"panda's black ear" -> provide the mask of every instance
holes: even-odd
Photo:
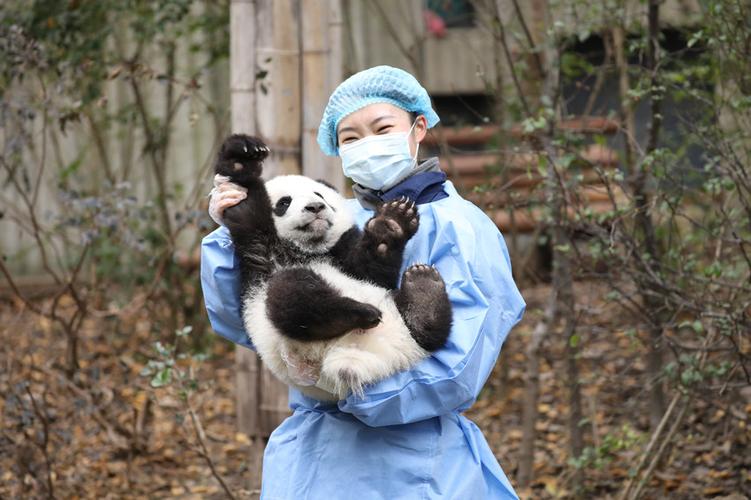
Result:
[[[333,185],[327,181],[322,179],[317,179],[316,182],[320,183],[337,192],[338,193],[339,192],[337,188]]]

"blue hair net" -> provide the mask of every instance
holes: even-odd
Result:
[[[398,68],[382,65],[363,70],[353,75],[340,84],[332,94],[324,111],[318,131],[317,142],[325,155],[338,156],[337,128],[340,121],[346,116],[370,104],[377,103],[390,103],[409,112],[415,112],[426,117],[428,129],[432,127],[439,121],[439,117],[432,108],[428,93],[411,74]]]

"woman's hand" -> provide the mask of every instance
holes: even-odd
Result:
[[[209,194],[210,198],[208,212],[211,218],[219,225],[223,225],[222,215],[227,208],[235,205],[247,197],[247,189],[237,184],[230,182],[228,177],[216,174],[213,181],[214,187]]]

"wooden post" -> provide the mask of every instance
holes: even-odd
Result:
[[[304,172],[308,175],[326,180],[339,188],[344,188],[344,179],[337,160],[328,158],[321,153],[316,141],[317,128],[330,92],[341,81],[341,8],[339,0],[232,0],[230,58],[232,121],[232,131],[260,135],[270,147],[271,153],[264,167],[264,177]],[[251,472],[251,490],[257,490],[260,485],[263,448],[269,435],[288,414],[288,389],[267,370],[252,351],[238,347],[236,352],[238,429],[251,436],[252,446],[249,468]]]
[[[318,128],[328,97],[341,80],[342,58],[341,36],[342,28],[340,0],[307,0],[301,3],[301,68],[303,85],[301,89],[302,129],[302,173],[315,179],[325,179],[342,192],[345,185],[338,159],[326,156],[321,152],[316,140]]]
[[[271,148],[271,154],[265,165],[263,177],[270,178],[280,173],[300,173],[300,135],[301,131],[300,92],[301,81],[299,47],[300,0],[232,0],[230,9],[230,74],[232,117],[232,130],[261,136]],[[256,354],[247,349],[237,348],[236,353],[238,429],[251,437],[250,472],[250,490],[258,490],[260,485],[263,450],[268,436],[288,414],[288,389],[263,366]]]
[[[255,30],[247,27],[253,25],[255,17],[255,2],[251,0],[232,0],[230,7],[230,86],[232,131],[236,133],[256,134],[255,111]],[[257,410],[258,404],[254,399],[255,393],[254,389],[257,385],[258,365],[257,356],[250,350],[237,348],[236,353],[237,416],[239,430],[253,437],[257,426]]]
[[[255,54],[256,32],[254,28],[255,12],[255,2],[251,0],[232,0],[230,7],[230,85],[232,132],[255,134],[257,129],[255,118]],[[260,385],[259,381],[260,361],[255,353],[247,349],[239,347],[235,350],[237,423],[239,431],[248,434],[251,440],[248,469],[250,473],[249,486],[252,491],[260,488],[264,439],[259,430]]]
[[[299,40],[300,0],[256,0],[255,26],[257,31],[255,57],[256,65],[256,116],[257,132],[266,142],[271,150],[269,158],[264,164],[264,175],[266,179],[283,174],[297,174],[301,173],[300,160],[300,136],[301,130],[300,89],[301,85]],[[266,438],[289,415],[288,402],[288,388],[271,374],[266,367],[262,366],[259,379],[260,395],[258,407],[259,415],[259,433]]]
[[[256,83],[256,93],[258,134],[265,139],[271,150],[270,155],[264,166],[264,177],[268,178],[281,174],[297,174],[301,172],[300,161],[301,113],[300,106],[302,77],[300,67],[300,16],[301,4],[300,0],[256,0],[256,22],[257,31],[256,64],[259,77]]]
[[[255,100],[255,62],[256,30],[254,29],[255,9],[255,0],[232,0],[230,7],[230,84],[232,132],[241,133],[255,134],[257,129],[255,118],[256,105]]]

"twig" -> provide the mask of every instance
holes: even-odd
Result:
[[[500,14],[503,7],[501,4],[500,0],[495,0],[495,6],[496,10],[495,15],[495,20],[497,24],[499,37],[510,72],[521,103],[527,117],[532,117],[532,113],[529,105],[527,102],[516,71],[514,62],[507,43],[505,29]]]
[[[606,74],[608,71],[608,66],[613,56],[612,42],[607,31],[603,31],[602,36],[604,47],[604,55],[603,62],[597,74],[596,79],[589,96],[582,114],[584,116],[590,116],[594,107],[595,102],[601,91],[605,81]]]
[[[146,150],[150,159],[154,176],[157,183],[158,193],[158,201],[166,238],[171,248],[174,244],[171,226],[171,221],[167,201],[167,188],[163,169],[156,155],[156,150],[160,145],[157,141],[156,133],[152,129],[146,109],[146,105],[142,96],[140,88],[136,79],[135,62],[132,62],[130,70],[130,83],[136,103],[136,107],[142,122],[146,139]]]
[[[402,54],[408,59],[414,70],[418,75],[418,80],[422,80],[422,65],[411,49],[405,45],[399,37],[398,31],[392,24],[386,14],[381,3],[382,2],[366,2],[367,6],[374,8],[381,19],[386,29]]]
[[[525,19],[521,10],[518,0],[512,0],[517,17],[521,25],[528,43],[530,52],[532,53],[536,65],[539,78],[544,79],[545,77],[545,72],[540,55]]]
[[[49,119],[48,107],[45,105],[43,115],[42,140],[42,150],[39,170],[31,199],[32,201],[32,205],[35,206],[37,201],[41,183],[46,165],[47,145],[47,131]],[[39,75],[37,75],[42,91],[42,98],[43,102],[47,102],[47,90],[43,78]]]
[[[205,443],[205,432],[197,415],[191,406],[188,404],[188,410],[195,433],[201,449],[199,452],[206,461],[213,475],[221,485],[227,497],[234,500],[235,497],[221,476],[216,469]]]
[[[658,449],[657,454],[650,463],[650,464],[644,475],[638,483],[636,492],[629,497],[629,493],[640,471],[643,467],[648,457],[655,445],[659,436],[664,428],[682,394],[678,391],[674,397],[653,435],[647,448],[643,454],[636,471],[619,498],[619,500],[624,500],[627,498],[636,499],[638,494],[651,476],[667,446],[680,425],[690,404],[693,396],[692,392],[689,392],[687,400],[678,417],[674,420],[673,425]],[[716,328],[711,328],[704,340],[704,348],[712,343],[717,333]],[[704,351],[699,362],[699,369],[702,370],[707,360],[708,352]]]
[[[46,413],[46,408],[44,413],[40,410],[33,395],[30,390],[27,383],[23,386],[31,401],[34,412],[38,419],[41,421],[43,429],[42,442],[40,443],[35,439],[33,439],[28,436],[41,451],[44,457],[47,470],[47,482],[48,498],[54,498],[54,487],[52,477],[52,467],[48,449],[50,432],[49,431],[49,419]]]
[[[653,433],[647,447],[643,453],[641,458],[631,478],[619,497],[619,500],[625,500],[628,496],[635,480],[644,466],[649,456],[656,445],[674,410],[678,402],[681,397],[681,393],[676,393],[663,416],[659,424]]]
[[[22,293],[13,279],[9,271],[5,265],[4,260],[0,256],[0,270],[14,294],[24,305],[26,307],[33,312],[41,316],[45,316],[45,313],[34,305],[34,303],[27,299]]]
[[[93,137],[96,148],[101,160],[101,164],[107,179],[112,185],[116,184],[116,178],[113,172],[110,160],[100,129],[95,122],[91,112],[85,112],[85,115],[89,124],[90,130]]]
[[[657,465],[661,459],[668,444],[671,442],[674,435],[682,423],[691,402],[691,398],[688,398],[677,417],[674,421],[668,433],[663,440],[657,452],[654,456],[648,467],[630,498],[634,500],[638,499],[643,488],[651,477]]]
[[[33,366],[32,369],[40,371],[47,375],[56,377],[78,395],[84,398],[92,410],[90,414],[95,421],[106,433],[112,444],[117,448],[125,450],[129,448],[128,444],[128,440],[131,436],[127,430],[118,428],[117,432],[108,422],[106,418],[102,415],[99,409],[94,403],[89,393],[61,374],[42,366]]]
[[[49,273],[58,285],[62,285],[62,280],[58,274],[51,268],[47,254],[46,247],[42,241],[41,236],[42,230],[37,220],[33,202],[29,198],[27,194],[16,178],[15,170],[11,168],[1,155],[0,162],[8,172],[8,177],[13,184],[27,209],[33,230],[31,234],[38,246],[44,269]]]

